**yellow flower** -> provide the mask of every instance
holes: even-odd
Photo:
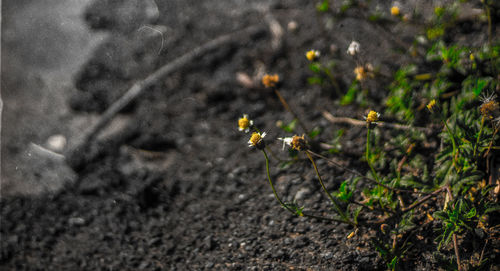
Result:
[[[356,76],[356,80],[361,81],[366,79],[367,77],[374,78],[374,74],[373,70],[374,70],[373,66],[369,63],[368,63],[363,66],[358,66],[354,69],[354,73]]]
[[[275,87],[276,85],[279,81],[279,76],[276,74],[273,75],[265,74],[262,79],[262,82],[265,87]]]
[[[400,8],[397,6],[392,6],[390,11],[391,13],[391,15],[395,16],[399,16],[400,14]]]
[[[365,119],[368,124],[375,123],[379,120],[380,114],[378,112],[371,110],[367,115],[365,118]]]
[[[360,81],[365,79],[367,75],[367,72],[366,72],[364,67],[360,66],[359,66],[354,69],[354,73],[356,74],[356,80]]]
[[[263,149],[265,146],[263,139],[266,135],[266,133],[265,132],[261,134],[257,132],[254,132],[251,136],[250,140],[248,141],[249,147],[255,147],[259,149]]]
[[[430,101],[426,106],[428,110],[432,113],[433,113],[436,106],[436,100],[434,99]]]
[[[319,58],[320,56],[320,52],[316,50],[311,50],[306,53],[306,57],[309,61],[313,61]]]
[[[248,115],[246,114],[244,114],[243,117],[238,120],[239,131],[244,131],[245,133],[249,132],[250,128],[253,124],[253,121],[248,119]]]

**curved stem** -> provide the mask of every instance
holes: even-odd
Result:
[[[319,173],[317,166],[314,160],[308,151],[305,152],[312,164],[322,188],[334,206],[336,210],[339,214],[345,221],[347,223],[351,225],[356,226],[356,223],[352,222],[348,217],[341,209],[339,205],[336,201],[331,195],[326,188]]]
[[[283,208],[287,209],[289,211],[294,214],[296,214],[296,212],[290,209],[281,199],[278,195],[272,181],[270,174],[269,163],[269,159],[267,154],[265,150],[262,150],[263,153],[265,157],[266,163],[266,171],[269,182],[272,190],[275,197]]]
[[[284,208],[293,214],[299,216],[303,216],[309,218],[313,218],[321,220],[333,221],[341,223],[345,223],[347,222],[339,219],[320,216],[313,215],[302,212],[303,213],[299,214],[294,210],[284,203],[278,195],[275,188],[270,175],[269,162],[269,158],[265,150],[262,150],[263,153],[265,157],[266,163],[266,171],[269,183],[275,197],[283,208]]]

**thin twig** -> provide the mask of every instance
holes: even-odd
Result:
[[[427,195],[418,201],[405,208],[402,209],[402,212],[406,212],[411,210],[428,200],[430,198],[436,195],[441,192],[444,188],[441,188],[436,190],[430,194]]]
[[[258,25],[256,26],[252,26],[230,34],[223,35],[195,48],[187,53],[161,67],[143,80],[137,82],[130,88],[102,114],[96,124],[86,130],[80,140],[76,142],[74,146],[71,150],[77,150],[84,146],[99,134],[99,133],[115,116],[119,112],[142,94],[147,89],[169,74],[178,70],[182,67],[205,54],[226,44],[233,42],[239,41],[244,37],[250,37],[264,30],[263,26]]]
[[[486,240],[481,252],[478,264],[478,266],[480,266],[483,259],[485,250],[487,246],[489,239],[486,239]]]
[[[322,113],[323,117],[332,123],[341,123],[348,124],[356,126],[366,126],[366,121],[359,120],[351,118],[345,117],[336,117],[327,111],[323,111]],[[431,131],[429,128],[411,126],[385,122],[379,122],[378,121],[377,126],[401,130],[412,130],[412,129],[427,133]]]
[[[284,108],[292,114],[292,115],[297,121],[309,138],[310,134],[309,130],[301,120],[295,112],[289,105],[283,97],[278,89],[275,86],[274,91],[275,93],[278,98],[282,104]]]

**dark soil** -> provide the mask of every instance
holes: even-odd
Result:
[[[405,51],[391,37],[410,45],[417,30],[391,21],[383,25],[376,25],[351,12],[341,19],[316,13],[315,1],[197,1],[193,0],[157,1],[159,16],[155,16],[155,9],[141,0],[99,0],[90,5],[84,17],[94,30],[110,32],[109,38],[99,46],[74,80],[79,91],[68,100],[75,114],[102,112],[134,83],[170,61],[217,36],[265,22],[265,15],[255,7],[263,4],[285,29],[281,45],[274,49],[271,43],[273,36],[266,31],[247,40],[218,48],[162,80],[121,113],[125,125],[101,136],[92,145],[93,156],[83,153],[68,158],[79,177],[75,183],[69,183],[60,191],[39,196],[8,196],[0,201],[1,221],[1,270],[347,270],[386,270],[385,263],[369,242],[376,232],[365,228],[350,240],[346,238],[354,229],[345,225],[294,217],[280,207],[273,196],[265,175],[265,162],[260,153],[247,147],[248,135],[237,131],[236,121],[244,113],[249,114],[260,128],[268,132],[272,149],[282,157],[280,143],[271,139],[284,135],[275,124],[279,119],[288,122],[293,118],[283,108],[272,92],[261,87],[258,80],[263,71],[279,74],[283,80],[282,93],[309,127],[320,127],[323,131],[320,136],[323,141],[329,141],[340,127],[346,129],[343,142],[345,152],[335,156],[336,160],[363,172],[367,169],[362,160],[365,128],[330,124],[320,115],[323,109],[335,115],[361,119],[366,109],[355,106],[339,107],[334,90],[306,84],[309,73],[304,53],[311,48],[319,49],[326,58],[336,59],[340,85],[346,90],[353,78],[354,60],[344,52],[353,38],[363,45],[364,58],[389,75],[400,65],[410,60]],[[289,200],[295,197],[311,210],[329,213],[327,198],[323,195],[307,160],[281,170],[273,160],[272,174],[279,193]],[[427,232],[430,242],[418,244],[418,249],[407,256],[407,270],[434,270],[443,263],[432,255],[437,245],[432,242],[432,232]],[[319,159],[318,164],[329,188],[334,189],[351,174],[330,167]],[[382,109],[388,78],[375,81],[369,96]],[[484,40],[485,23],[471,22],[468,29]],[[244,86],[236,79],[239,72],[254,78],[253,86]],[[296,31],[286,28],[292,20],[298,25]],[[463,249],[472,255],[471,243]],[[144,25],[163,31],[162,36]],[[389,2],[380,8],[388,11]],[[457,35],[467,36],[458,29]]]

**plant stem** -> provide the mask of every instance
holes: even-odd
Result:
[[[279,99],[285,109],[290,112],[297,121],[301,127],[307,135],[309,138],[309,131],[300,119],[297,114],[293,111],[289,105],[283,97],[280,92],[277,88],[274,88],[274,91],[276,95]]]
[[[293,214],[293,215],[302,216],[309,218],[313,218],[321,220],[333,221],[341,223],[345,223],[347,222],[339,219],[320,216],[313,215],[302,212],[303,213],[299,214],[294,210],[284,203],[278,195],[275,188],[270,175],[269,162],[269,158],[265,150],[262,150],[263,153],[265,157],[266,163],[266,171],[269,183],[275,197],[282,207],[284,208]]]
[[[453,134],[447,123],[447,120],[443,118],[443,120],[442,120],[449,135],[452,142],[453,152],[453,163],[454,167],[458,170],[456,163],[456,159],[457,149],[454,135]]]
[[[371,170],[377,184],[380,184],[380,180],[375,170],[370,161],[370,140],[371,130],[373,129],[368,128],[367,134],[366,147],[366,152],[365,154],[367,162]]]
[[[403,213],[411,210],[423,203],[432,197],[440,193],[444,189],[443,187],[436,190],[430,194],[427,195],[416,202],[415,202],[409,206],[401,210]]]
[[[322,188],[334,206],[334,207],[339,214],[345,221],[347,223],[351,225],[357,227],[356,223],[352,222],[347,216],[341,209],[339,205],[336,201],[331,195],[326,188],[319,173],[317,166],[314,160],[307,150],[306,152],[305,152],[312,164],[317,176]]]
[[[487,150],[483,156],[483,157],[487,157],[490,151],[490,149],[494,148],[492,146],[492,145],[494,141],[495,136],[498,132],[500,128],[500,126],[498,126],[495,130],[492,137],[489,145],[487,149]]]
[[[473,157],[476,157],[476,151],[479,144],[480,138],[483,131],[485,118],[484,115],[481,120],[481,124],[480,128],[476,141],[476,143],[473,150]]]
[[[452,238],[453,238],[454,250],[456,258],[457,266],[458,271],[460,271],[462,270],[460,260],[458,244],[457,239],[456,233],[453,233]],[[449,200],[451,201],[453,200],[453,196],[450,189],[449,185],[448,184],[444,186],[447,194],[448,194]]]
[[[263,153],[265,157],[266,163],[266,171],[269,182],[272,190],[275,197],[283,208],[287,209],[289,211],[294,214],[296,214],[295,211],[291,210],[281,199],[278,195],[272,181],[270,174],[269,163],[269,159],[267,154],[265,150],[262,150]]]
[[[328,158],[324,156],[308,150],[307,152],[308,152],[314,156],[324,159],[329,163],[335,166],[344,170],[374,183],[392,191],[393,191],[416,194],[428,194],[430,193],[420,191],[416,191],[400,189],[391,187],[378,182],[374,179],[360,173],[356,171],[343,166],[333,160]]]
[[[329,69],[325,67],[323,70],[324,70],[325,74],[329,77],[330,81],[331,82],[338,97],[340,97],[342,96],[342,92],[341,91],[338,83],[335,77]]]

